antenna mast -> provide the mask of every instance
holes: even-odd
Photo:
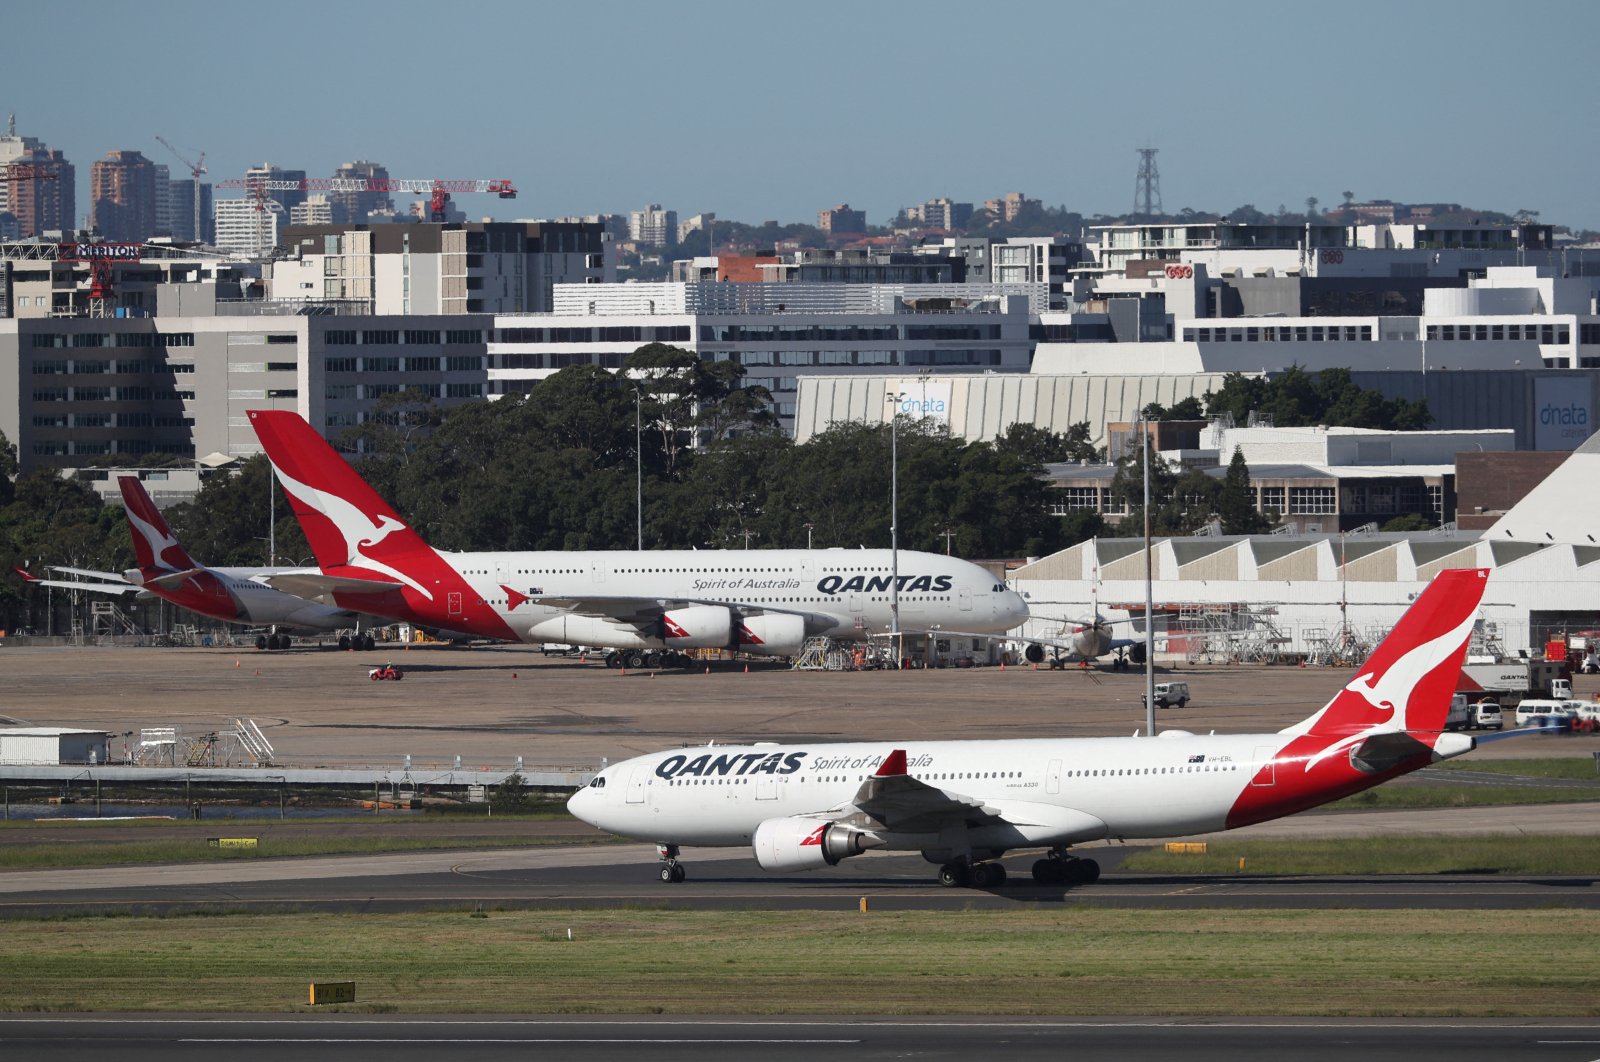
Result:
[[[1159,172],[1155,160],[1158,149],[1151,147],[1137,149],[1141,159],[1136,181],[1136,193],[1133,213],[1137,219],[1150,220],[1164,213],[1161,197]]]

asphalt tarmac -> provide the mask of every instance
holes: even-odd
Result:
[[[113,1017],[60,1015],[0,1017],[0,1056],[11,1062],[53,1062],[64,1057],[103,1056],[131,1062],[181,1062],[225,1056],[234,1062],[285,1059],[387,1062],[463,1057],[493,1061],[551,1057],[574,1061],[643,1057],[662,1062],[760,1058],[765,1062],[811,1062],[815,1059],[1043,1060],[1237,1062],[1240,1058],[1285,1057],[1307,1062],[1499,1062],[1527,1059],[1543,1062],[1586,1062],[1600,1056],[1600,1022],[1508,1020],[1175,1019],[1137,1020],[1103,1019],[908,1020],[900,1019],[807,1020],[527,1017],[511,1019],[326,1015],[287,1017]]]

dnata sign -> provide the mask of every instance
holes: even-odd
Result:
[[[951,403],[951,385],[949,381],[933,381],[921,379],[893,381],[888,382],[888,394],[895,397],[894,410],[897,415],[914,419],[931,418],[941,421],[948,421]]]
[[[1594,432],[1594,417],[1592,407],[1592,397],[1587,387],[1575,388],[1570,380],[1559,377],[1537,377],[1534,382],[1534,409],[1533,424],[1535,449],[1560,451],[1576,449]]]

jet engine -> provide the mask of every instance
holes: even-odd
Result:
[[[1024,657],[1028,663],[1036,664],[1044,662],[1046,656],[1045,647],[1038,643],[1029,643],[1024,650]]]
[[[736,631],[738,649],[743,652],[771,656],[796,656],[801,652],[805,641],[805,620],[799,615],[776,613],[768,613],[761,615],[744,617],[740,626]]]
[[[841,859],[860,854],[868,848],[881,846],[884,842],[872,834],[834,822],[821,822],[810,818],[789,817],[765,820],[756,828],[752,844],[754,856],[763,869],[771,871],[790,871],[811,870],[838,864]]]
[[[661,620],[663,642],[670,648],[728,648],[733,640],[733,615],[727,607],[714,605],[693,605],[665,612]]]

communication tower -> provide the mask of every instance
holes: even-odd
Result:
[[[1159,172],[1155,160],[1158,149],[1151,147],[1137,149],[1141,159],[1136,181],[1134,212],[1135,217],[1148,220],[1164,213],[1161,197]]]

